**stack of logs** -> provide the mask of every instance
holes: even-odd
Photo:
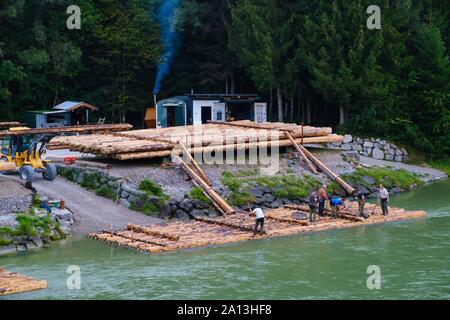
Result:
[[[101,132],[105,133],[121,131],[128,130],[133,128],[133,126],[129,124],[106,124],[102,125],[88,125],[70,126],[58,128],[38,128],[16,127],[9,127],[9,130],[0,131],[0,137],[11,136],[36,135],[54,134],[57,135],[65,133],[88,134],[96,132]],[[78,136],[81,137],[87,137],[85,136]],[[70,138],[68,135],[66,138]]]
[[[0,122],[0,130],[7,129],[15,127],[18,127],[25,126],[25,125],[19,122]]]
[[[339,142],[343,140],[342,136],[332,134],[332,128],[319,128],[280,123],[270,123],[258,124],[248,121],[240,121],[231,123],[221,123],[217,122],[196,126],[191,126],[142,130],[104,134],[96,134],[88,136],[66,137],[56,137],[51,142],[49,148],[64,148],[79,152],[90,153],[100,156],[122,160],[128,160],[165,157],[173,155],[180,155],[184,152],[179,146],[180,141],[185,144],[190,153],[199,153],[218,152],[266,147],[282,147],[293,146],[289,136],[299,144]]]

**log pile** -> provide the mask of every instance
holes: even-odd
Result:
[[[374,215],[365,220],[334,219],[327,217],[322,217],[315,223],[306,224],[302,221],[294,219],[292,214],[296,210],[285,208],[266,211],[265,235],[253,235],[254,218],[247,214],[238,213],[215,219],[205,218],[198,218],[193,221],[168,223],[164,225],[159,225],[144,227],[132,225],[125,230],[113,232],[109,231],[90,234],[90,238],[112,245],[128,249],[149,253],[157,253],[199,247],[227,244],[258,239],[271,238],[313,232],[338,229],[410,219],[423,218],[427,214],[422,211],[416,211],[408,212],[403,209],[391,208],[389,216],[382,216],[380,210],[376,210]],[[357,204],[353,202],[348,209],[349,215],[356,216]],[[375,205],[367,204],[367,212],[372,212]]]
[[[107,124],[105,125],[87,125],[71,126],[59,128],[25,128],[21,127],[17,128],[11,128],[8,130],[0,131],[0,137],[9,136],[34,135],[51,134],[72,133],[85,134],[89,134],[95,132],[111,132],[122,131],[132,129],[133,126],[129,124]]]
[[[26,125],[19,122],[0,122],[0,129],[9,129],[9,128],[25,126]]]
[[[6,269],[0,268],[0,296],[20,293],[38,290],[45,289],[47,288],[47,281],[40,281],[30,277],[25,276],[15,273],[7,271]]]
[[[105,134],[97,134],[89,136],[63,137],[56,137],[51,142],[52,148],[65,148],[75,151],[94,154],[100,156],[123,160],[128,160],[165,157],[173,155],[182,155],[184,151],[178,144],[182,142],[191,154],[196,153],[221,152],[231,150],[238,150],[262,147],[285,147],[293,145],[287,133],[298,143],[322,143],[339,142],[343,140],[342,136],[332,134],[332,128],[302,127],[294,124],[274,123],[257,124],[249,121],[239,121],[231,123],[212,123],[196,126],[175,127],[171,128],[138,130]]]

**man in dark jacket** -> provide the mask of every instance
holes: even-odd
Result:
[[[311,194],[309,199],[310,217],[310,222],[315,222],[316,220],[317,211],[318,205],[319,200],[318,195],[316,190],[313,190]]]

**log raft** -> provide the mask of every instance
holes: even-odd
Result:
[[[164,225],[158,225],[143,227],[135,226],[119,232],[92,233],[89,237],[107,244],[148,253],[156,253],[193,248],[227,244],[259,239],[271,238],[323,231],[370,225],[410,219],[416,219],[425,217],[427,212],[419,211],[408,211],[398,208],[390,208],[389,216],[383,216],[380,209],[375,210],[375,214],[367,219],[348,219],[342,215],[340,219],[332,219],[328,217],[323,217],[315,223],[293,219],[293,213],[305,207],[300,206],[295,209],[283,208],[266,211],[265,235],[253,234],[254,219],[247,219],[245,215],[238,213],[219,218],[200,218],[187,222],[171,222]],[[352,203],[343,215],[357,216],[357,203]],[[375,205],[367,204],[366,209],[368,213],[373,211]],[[170,239],[162,235],[170,236]]]
[[[6,269],[0,268],[0,296],[22,293],[26,292],[39,290],[47,288],[47,282],[34,279],[34,278],[7,271]]]

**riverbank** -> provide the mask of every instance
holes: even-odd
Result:
[[[68,209],[57,207],[56,202],[59,207],[59,202],[30,191],[25,188],[19,183],[11,180],[5,181],[0,176],[0,201],[1,205],[0,222],[0,256],[2,256],[41,249],[51,243],[65,238],[71,234],[75,218],[72,212]],[[11,197],[10,194],[15,194],[17,197]]]
[[[150,216],[167,220],[190,220],[199,217],[214,217],[218,214],[200,190],[196,188],[181,169],[164,162],[151,164],[139,162],[126,163],[101,161],[102,167],[111,166],[109,170],[99,168],[99,162],[92,162],[92,167],[77,164],[69,166],[59,165],[59,173],[68,180],[117,203],[128,209],[138,211]],[[265,166],[252,164],[251,159],[245,158],[242,165],[202,165],[202,169],[212,182],[215,190],[234,207],[239,210],[245,210],[249,201],[267,209],[273,209],[292,204],[300,204],[308,201],[308,196],[312,189],[325,184],[329,185],[329,193],[335,192],[343,196],[347,194],[324,174],[313,175],[307,171],[295,152],[289,149],[281,154],[278,170],[270,174],[264,173]],[[377,189],[380,183],[384,184],[392,194],[410,191],[424,184],[447,178],[447,174],[435,169],[369,158],[350,152],[332,150],[316,149],[315,154],[335,172],[356,188],[360,189],[367,197],[376,197]]]
[[[255,295],[262,299],[293,299],[384,300],[449,299],[448,258],[450,238],[450,203],[447,198],[450,191],[450,180],[425,185],[415,190],[392,197],[390,205],[408,210],[422,210],[428,213],[426,218],[337,230],[244,242],[158,254],[147,255],[124,249],[106,246],[100,242],[82,237],[77,237],[54,243],[47,249],[38,252],[0,258],[0,264],[8,270],[48,281],[48,289],[40,291],[5,297],[0,299],[62,300],[164,300],[169,299],[182,300],[187,298],[197,300],[223,299],[240,300],[254,299]],[[81,268],[82,290],[67,290],[68,265],[77,265]],[[368,266],[379,266],[382,274],[381,290],[370,290],[366,287]]]

